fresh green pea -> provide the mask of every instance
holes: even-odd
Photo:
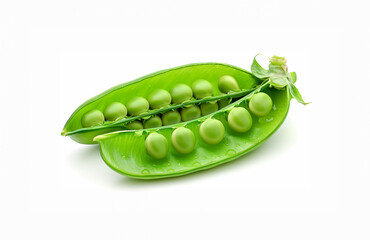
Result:
[[[126,125],[128,129],[133,130],[139,130],[143,129],[143,125],[140,121],[136,120],[132,122],[131,122]]]
[[[196,81],[192,84],[192,88],[195,98],[200,99],[204,99],[202,98],[208,97],[213,95],[214,91],[212,84],[209,81],[201,79]]]
[[[213,145],[220,143],[223,139],[225,134],[225,129],[221,121],[214,119],[208,119],[202,123],[199,130],[200,136],[204,142],[208,144]]]
[[[145,143],[145,145],[147,153],[152,157],[158,159],[160,159],[165,158],[168,152],[168,142],[166,138],[162,135],[157,133],[152,133],[146,138]]]
[[[201,116],[201,112],[199,107],[195,105],[188,107],[182,109],[181,112],[181,118],[184,122],[192,120],[200,117]]]
[[[232,109],[228,115],[228,123],[231,128],[237,132],[242,132],[240,133],[247,132],[252,126],[252,118],[250,114],[245,108],[241,107],[236,107]]]
[[[163,114],[162,117],[162,121],[164,126],[169,125],[175,124],[181,122],[181,117],[180,113],[176,110],[174,111],[169,111]]]
[[[193,132],[189,129],[184,127],[179,127],[181,128],[178,128],[172,133],[171,138],[172,144],[176,151],[183,154],[187,154],[193,151],[195,146],[195,136]]]
[[[141,97],[135,97],[135,98],[131,100],[127,103],[127,107],[128,113],[132,116],[136,116],[149,110],[149,104],[147,100],[145,98]]]
[[[104,113],[105,119],[109,121],[114,121],[118,119],[118,118],[122,118],[126,117],[127,113],[127,108],[122,103],[118,102],[114,102],[110,104],[105,108]]]
[[[218,104],[216,103],[202,103],[200,106],[202,115],[204,116],[212,113],[218,110]]]
[[[184,84],[178,84],[174,86],[171,91],[172,102],[175,104],[180,104],[184,102],[185,101],[190,100],[193,96],[193,92],[191,88],[188,85]]]
[[[150,118],[144,122],[144,125],[145,129],[152,128],[154,128],[162,126],[162,121],[160,117],[158,116],[154,116]]]
[[[92,110],[84,114],[81,120],[81,123],[83,127],[90,127],[98,124],[102,124],[104,121],[104,116],[102,112],[98,110],[94,109],[96,110]]]
[[[220,91],[227,94],[228,93],[232,91],[235,91],[233,92],[240,90],[240,88],[237,82],[233,77],[228,75],[221,76],[218,82],[218,87]]]
[[[161,89],[156,89],[158,90],[154,90],[148,97],[148,101],[151,108],[152,109],[157,109],[170,105],[171,101],[171,96],[169,92],[165,90]]]
[[[230,104],[230,100],[232,99],[227,98],[223,98],[225,99],[222,99],[218,101],[219,109],[221,109],[229,105]]]
[[[272,107],[272,101],[270,97],[270,96],[265,93],[261,92],[257,93],[258,94],[253,95],[249,103],[249,107],[252,113],[257,116],[260,117],[262,117],[266,115],[271,111]]]

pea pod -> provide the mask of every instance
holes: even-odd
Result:
[[[152,116],[161,114],[173,110],[210,101],[216,101],[228,98],[237,98],[245,96],[261,83],[261,79],[257,78],[253,74],[242,69],[231,65],[218,63],[200,63],[198,64],[191,64],[160,71],[114,87],[88,100],[76,109],[63,128],[62,135],[70,137],[77,142],[85,144],[97,144],[92,140],[96,136],[102,134],[116,131],[129,129],[128,125],[137,120],[145,120]],[[158,100],[156,95],[153,96],[153,90],[159,90],[169,92],[176,84],[180,84],[189,86],[190,91],[193,84],[200,80],[205,80],[213,86],[214,91],[212,96],[210,96],[211,92],[201,92],[190,99],[187,93],[183,97],[177,93],[181,86],[173,92],[175,98],[173,103],[168,106],[168,95],[163,103]],[[218,88],[218,80],[225,75],[231,76],[238,81],[236,85],[240,87],[240,91],[232,91],[228,94],[223,94]],[[106,108],[113,103],[123,103],[127,109],[121,106],[121,116],[115,117],[115,121],[102,120],[100,113],[107,112]],[[87,120],[82,119],[91,112],[94,113],[97,119]],[[85,123],[91,123],[91,126],[82,125]],[[197,90],[198,85],[193,87]],[[160,107],[154,110],[153,107]],[[181,99],[186,99],[182,103]],[[150,103],[145,100],[149,99]]]
[[[178,176],[209,168],[232,160],[254,149],[260,145],[265,141],[276,131],[283,122],[288,112],[291,95],[287,89],[279,90],[270,87],[266,84],[241,99],[233,103],[226,108],[220,110],[210,117],[208,115],[195,120],[166,127],[162,127],[154,130],[149,129],[140,131],[120,131],[98,136],[95,139],[100,145],[101,156],[109,167],[118,172],[135,178],[150,179]],[[259,117],[251,113],[253,124],[249,131],[243,132],[235,131],[230,125],[227,120],[229,112],[237,107],[241,107],[246,109],[250,112],[248,104],[250,100],[258,91],[264,92],[270,96],[274,105],[271,111],[263,117]],[[171,138],[174,131],[180,127],[185,127],[193,132],[196,140],[194,150],[188,154],[179,153],[173,146]],[[169,144],[169,149],[166,157],[159,159],[154,158],[147,153],[145,145],[146,138],[153,132],[164,136]],[[208,119],[215,119],[221,122],[225,129],[225,133],[223,138],[219,143],[213,144],[204,141],[201,135],[200,128]]]

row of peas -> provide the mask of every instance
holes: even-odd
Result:
[[[223,139],[225,135],[225,127],[220,120],[209,118],[202,123],[199,128],[199,134],[202,140],[207,144],[214,145],[220,143]],[[190,153],[194,150],[196,142],[194,133],[189,129],[185,127],[181,127],[174,130],[171,135],[171,142],[174,149],[181,154],[186,154]],[[227,121],[231,129],[237,132],[242,133],[249,131],[251,129],[253,122],[251,115],[247,109],[243,107],[234,107],[229,113],[227,117]],[[149,134],[145,141],[145,147],[148,154],[152,157],[157,159],[161,159],[167,156],[169,149],[169,145],[166,137],[154,131],[153,133]],[[249,108],[252,113],[258,117],[262,117],[268,114],[272,108],[272,99],[265,93],[261,92],[253,95],[249,103]]]
[[[174,86],[170,92],[163,89],[156,89],[146,99],[142,97],[136,97],[127,102],[126,106],[120,102],[115,102],[111,103],[102,111],[95,109],[84,114],[81,120],[82,127],[89,127],[101,124],[105,121],[115,121],[126,117],[127,115],[132,116],[137,116],[146,112],[150,109],[158,109],[166,107],[171,104],[180,104],[193,98],[198,99],[202,99],[208,97],[213,96],[214,92],[212,84],[206,80],[201,79],[194,82],[191,87],[181,83]],[[214,104],[209,102],[200,104],[200,107],[195,105],[181,109],[180,111],[169,111],[161,115],[163,117],[154,116],[142,122],[137,120],[127,124],[127,128],[135,130],[139,129],[148,128],[159,127],[163,125],[170,125],[178,123],[182,121],[186,122],[200,117],[202,115],[207,115],[218,110],[220,108],[222,108],[228,104],[228,99],[223,99]],[[226,94],[232,91],[239,91],[240,89],[236,80],[232,76],[224,75],[218,81],[218,87],[221,92]]]

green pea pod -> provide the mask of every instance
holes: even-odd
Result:
[[[259,84],[261,80],[245,70],[231,65],[216,63],[201,63],[187,65],[160,71],[114,87],[88,100],[76,109],[63,128],[62,135],[70,137],[77,142],[84,144],[97,144],[93,140],[95,136],[106,133],[129,129],[128,124],[136,120],[148,119],[152,116],[187,106],[198,104],[208,101],[216,101],[221,99],[230,98],[242,97],[249,93]],[[144,98],[153,98],[150,94],[156,89],[163,89],[169,92],[173,86],[180,83],[190,86],[198,79],[204,79],[210,82],[214,89],[214,96],[208,96],[202,99],[191,99],[179,104],[173,104],[169,105],[155,102],[156,106],[162,107],[158,109],[146,109],[138,112],[132,107],[136,111],[130,116],[125,116],[113,121],[109,121],[101,119],[102,113],[108,105],[116,102],[125,104],[127,106],[128,102],[137,97],[141,97],[142,102]],[[233,92],[226,95],[222,94],[217,87],[219,78],[224,75],[228,75],[232,76],[236,79],[241,91]],[[84,115],[91,111],[94,111],[100,118],[96,121],[86,121],[93,126],[84,127],[82,119]],[[140,107],[138,103],[134,107]],[[126,110],[121,107],[122,111]],[[130,108],[127,112],[130,113]]]
[[[98,136],[94,139],[100,144],[101,155],[107,165],[117,172],[134,178],[149,179],[172,177],[186,174],[209,168],[224,163],[228,162],[256,148],[269,138],[279,127],[283,122],[287,115],[289,107],[291,96],[287,88],[280,90],[274,88],[270,88],[267,81],[251,93],[209,116],[209,115],[187,122],[161,128],[135,131],[120,131]],[[248,104],[249,100],[258,92],[264,92],[270,96],[274,104],[271,110],[267,115],[260,117],[251,114],[253,123],[251,128],[245,132],[238,132],[231,128],[227,118],[229,112],[236,107],[241,107],[250,111]],[[196,138],[194,149],[192,152],[186,154],[180,153],[175,149],[171,136],[175,130],[182,127],[185,127],[193,132]],[[164,136],[168,143],[164,149],[168,149],[168,152],[164,158],[160,159],[154,158],[149,154],[145,144],[147,136],[154,132]],[[220,121],[224,127],[224,136],[220,142],[212,143],[204,140],[200,129],[202,124],[211,118]]]

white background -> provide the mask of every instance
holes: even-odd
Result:
[[[369,150],[370,118],[369,97],[370,40],[368,7],[365,1],[304,1],[271,0],[263,1],[1,1],[0,6],[0,190],[0,239],[370,239],[370,175]],[[113,86],[159,70],[189,63],[213,61],[232,64],[249,70],[253,58],[258,52],[267,57],[276,54],[287,57],[290,71],[297,71],[298,80],[296,85],[310,105],[304,107],[293,100],[288,117],[280,129],[259,149],[232,162],[209,170],[173,179],[150,181],[133,180],[118,174],[105,165],[96,146],[80,145],[59,134],[71,113],[84,101]]]

